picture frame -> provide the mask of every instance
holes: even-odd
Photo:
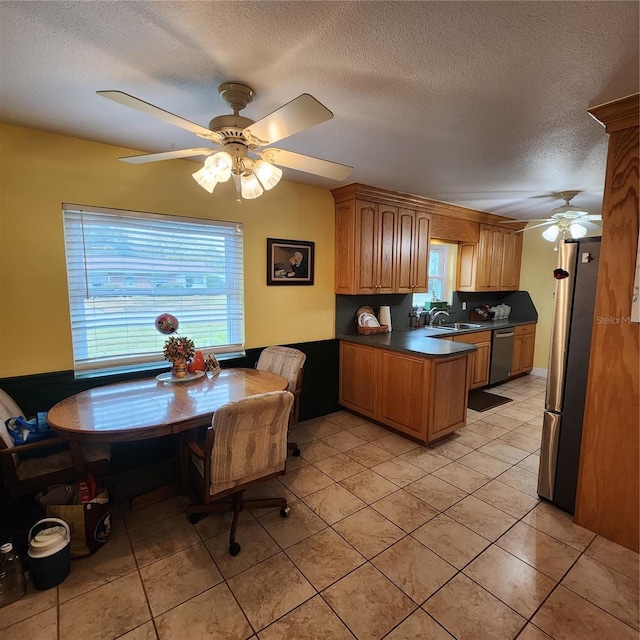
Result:
[[[286,286],[313,285],[314,279],[315,243],[310,241],[282,239],[267,238],[267,286],[280,285]]]

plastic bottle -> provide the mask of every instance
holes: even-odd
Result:
[[[26,591],[26,586],[24,573],[19,559],[13,551],[13,545],[10,543],[5,543],[0,548],[0,608],[10,604],[18,600],[24,596]]]

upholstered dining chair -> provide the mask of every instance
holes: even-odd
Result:
[[[294,348],[279,346],[269,346],[262,350],[255,369],[271,372],[280,375],[286,379],[288,383],[287,389],[294,395],[294,403],[290,418],[289,426],[296,424],[299,416],[300,399],[306,354]],[[294,456],[300,456],[300,450],[295,442],[290,442],[287,449],[292,450]]]
[[[58,436],[37,442],[16,446],[5,424],[8,419],[24,415],[20,408],[8,394],[0,388],[0,465],[6,486],[10,497],[16,498],[37,492],[51,485],[71,482],[77,478],[70,447],[78,445],[69,442]],[[95,476],[106,475],[111,454],[109,444],[97,444],[89,445],[81,444],[78,451],[83,458],[88,470]],[[35,451],[39,457],[30,457]]]
[[[205,514],[214,512],[233,511],[229,542],[229,553],[234,557],[242,549],[235,539],[240,511],[246,509],[280,507],[280,516],[287,517],[289,509],[285,498],[243,500],[243,493],[247,488],[280,475],[286,465],[288,420],[293,404],[293,395],[287,391],[276,391],[248,397],[227,404],[215,411],[211,426],[207,430],[204,444],[184,438],[183,443],[189,454],[188,472],[196,487],[202,503],[187,506],[190,522],[195,523]],[[231,501],[220,502],[221,498],[230,497]]]

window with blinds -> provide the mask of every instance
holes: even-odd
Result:
[[[64,204],[63,210],[68,284],[75,372],[79,373],[140,368],[163,361],[162,349],[167,336],[158,333],[153,322],[163,312],[173,314],[179,321],[178,334],[192,339],[198,349],[220,353],[242,351],[244,341],[243,266],[243,240],[241,224]]]

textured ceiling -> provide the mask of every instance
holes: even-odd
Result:
[[[552,208],[561,204],[556,192],[571,189],[582,191],[572,202],[596,214],[601,210],[607,138],[602,127],[588,115],[586,108],[638,92],[638,2],[479,2],[55,2],[0,2],[0,121],[151,152],[200,146],[202,141],[192,134],[97,96],[96,90],[119,89],[205,126],[213,116],[230,112],[217,93],[219,83],[236,80],[253,86],[257,96],[242,114],[256,120],[304,92],[311,93],[336,114],[334,119],[278,143],[280,147],[355,166],[351,180],[525,219],[546,217]],[[340,184],[286,169],[286,179],[333,188]]]

